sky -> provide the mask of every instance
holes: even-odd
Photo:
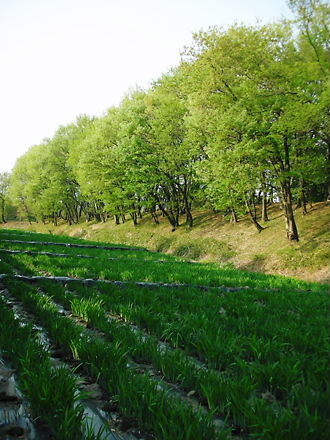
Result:
[[[213,26],[226,27],[235,23],[256,24],[257,20],[267,23],[291,16],[285,0],[0,0],[0,172],[10,172],[17,158],[22,155],[33,145],[40,144],[44,138],[51,138],[59,126],[74,122],[78,115],[102,116],[109,107],[118,105],[128,91],[137,86],[148,88],[152,81],[180,63],[180,56],[185,46],[191,45],[193,32],[205,30]]]

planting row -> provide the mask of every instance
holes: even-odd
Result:
[[[48,438],[52,436],[57,439],[87,439],[92,440],[102,437],[94,433],[84,414],[84,408],[80,402],[84,395],[79,391],[74,374],[64,367],[53,368],[48,350],[40,343],[31,325],[24,325],[7,306],[5,298],[1,294],[0,299],[0,339],[1,355],[7,359],[19,372],[19,385],[30,411],[22,416],[21,411],[21,396],[18,392],[14,392],[9,377],[5,383],[2,377],[2,400],[10,400],[15,403],[19,403],[17,410],[12,407],[5,412],[14,415],[10,420],[1,420],[3,438],[11,437],[28,438]],[[32,419],[38,422],[35,429],[29,420],[29,412]]]
[[[47,247],[42,242],[37,240],[39,237],[37,233],[31,242],[31,238],[23,235],[18,236],[9,234],[5,230],[0,230],[0,239],[1,247],[5,249],[22,250],[36,252],[64,253],[68,255],[76,256],[78,253],[87,256],[110,258],[121,258],[126,259],[131,258],[147,260],[181,261],[179,259],[166,255],[154,252],[150,252],[144,249],[138,248],[132,248],[119,246],[115,244],[101,247],[94,244],[86,246],[84,241],[74,242],[68,241],[68,239],[57,242],[54,240],[55,236],[48,236]],[[76,245],[82,246],[76,249]]]
[[[56,253],[51,252],[35,251],[30,250],[12,249],[8,249],[0,248],[0,253],[16,254],[37,255],[44,255],[52,257],[71,258],[100,258],[96,256],[78,254]],[[173,261],[164,260],[163,258],[159,260],[150,260],[154,263],[175,263],[179,264],[183,262],[173,260]],[[119,257],[104,257],[108,260],[117,260]],[[146,259],[139,259],[139,261],[146,262],[151,261]],[[127,261],[131,261],[131,258],[125,260]],[[195,262],[188,262],[191,264]],[[121,258],[122,261],[125,258]]]
[[[40,245],[45,246],[50,246],[71,247],[78,248],[97,249],[106,250],[135,251],[147,251],[144,249],[135,247],[137,248],[111,245],[113,246],[106,245],[108,246],[87,244],[73,243],[51,242],[35,241],[17,240],[11,239],[9,240],[3,239],[4,242],[16,244]]]
[[[76,258],[73,265],[71,259],[58,257],[50,257],[46,255],[35,255],[15,254],[11,255],[1,252],[1,259],[20,269],[23,274],[61,276],[68,276],[78,278],[91,278],[109,280],[134,281],[178,283],[216,287],[225,286],[244,286],[262,289],[279,289],[289,291],[297,289],[326,292],[327,287],[314,283],[306,283],[291,279],[286,280],[278,277],[246,272],[227,268],[218,269],[214,264],[180,264],[169,262],[165,265],[160,264],[156,265],[152,262],[135,260],[117,259],[112,261],[102,258],[93,260]]]
[[[118,243],[107,243],[87,240],[74,237],[63,236],[55,234],[49,234],[29,231],[23,230],[1,228],[0,232],[2,238],[10,239],[14,239],[27,241],[50,242],[74,244],[79,244],[103,246],[118,246]],[[130,246],[124,245],[119,245],[122,247],[128,247]]]
[[[227,325],[217,333],[203,315],[200,324],[195,320],[190,328],[187,318],[180,330],[176,324],[179,315],[173,314],[172,321],[168,307],[166,316],[167,329],[158,335],[175,347],[182,346],[186,353],[202,358],[206,351],[204,346],[206,342],[211,357],[205,359],[209,364],[222,369],[222,373],[201,367],[186,356],[182,350],[169,350],[159,346],[159,342],[154,337],[145,335],[108,319],[108,312],[115,313],[118,305],[122,308],[118,315],[128,321],[128,315],[123,314],[123,298],[133,298],[134,290],[111,289],[100,296],[98,292],[75,284],[73,294],[59,285],[43,282],[42,286],[51,292],[52,296],[69,308],[76,314],[100,330],[114,343],[119,343],[135,362],[149,362],[159,369],[166,378],[179,384],[188,394],[192,391],[199,399],[215,412],[225,417],[229,425],[232,423],[236,432],[240,430],[268,438],[280,438],[273,435],[286,432],[286,438],[295,438],[298,431],[301,438],[309,438],[310,434],[316,430],[320,439],[326,430],[327,388],[326,335],[316,338],[317,332],[309,333],[314,339],[308,340],[293,338],[292,342],[283,342],[295,333],[295,327],[283,331],[285,306],[293,306],[291,297],[291,304],[282,297],[283,313],[278,328],[271,321],[268,331],[273,331],[274,336],[273,340],[256,336],[251,328],[249,332],[238,323],[247,323],[245,319],[254,307],[242,309],[242,319],[234,314],[230,322],[230,314],[238,303],[248,305],[249,296],[239,298],[233,294],[220,297],[220,322],[224,321]],[[256,309],[262,307],[264,315],[269,310],[265,301],[255,293],[253,303]],[[294,321],[301,312],[296,308],[286,314],[286,325],[289,321]],[[216,298],[209,294],[203,294],[204,298],[216,304]],[[127,310],[131,313],[137,308],[136,304],[131,303]],[[188,315],[193,316],[192,311],[196,305],[190,304]],[[177,301],[177,308],[182,310],[185,299],[183,294],[181,307]],[[144,301],[150,296],[150,291],[144,291]],[[258,315],[256,320],[261,330],[265,321],[258,322]],[[151,322],[155,322],[162,316],[158,313]],[[153,314],[148,314],[143,315],[146,322]],[[198,297],[197,292],[190,292],[191,297]],[[322,318],[315,327],[322,328]],[[192,333],[194,327],[201,331]],[[154,334],[158,334],[158,330],[153,327]],[[307,314],[301,317],[308,320]],[[209,334],[205,333],[209,325]],[[174,303],[168,295],[169,302]],[[214,334],[218,335],[215,341]],[[143,298],[141,291],[139,297]]]
[[[25,307],[34,313],[39,322],[46,328],[55,347],[74,356],[77,361],[84,366],[89,375],[95,378],[112,395],[116,395],[121,412],[126,416],[133,417],[142,429],[153,432],[158,439],[188,439],[192,438],[209,439],[220,439],[228,437],[226,431],[216,432],[210,417],[183,403],[181,399],[171,395],[145,373],[138,373],[127,365],[127,353],[119,341],[105,341],[85,330],[79,325],[66,316],[60,315],[58,309],[48,296],[43,294],[39,290],[28,287],[22,283],[6,279],[6,287],[18,298],[23,302]]]
[[[173,399],[180,408],[188,408],[195,420],[196,408],[200,409],[198,422],[208,426],[210,438],[225,438],[233,434],[249,438],[278,439],[324,439],[329,437],[328,410],[328,398],[329,384],[327,314],[329,299],[325,288],[319,285],[231,270],[219,270],[213,265],[166,264],[159,265],[127,259],[131,252],[125,250],[126,260],[114,262],[102,258],[77,260],[73,269],[71,259],[42,255],[19,255],[1,254],[0,273],[14,273],[75,276],[123,280],[119,285],[93,282],[89,288],[77,281],[68,283],[65,287],[56,282],[36,281],[38,288],[32,288],[7,277],[4,281],[29,305],[26,294],[36,301],[40,298],[52,298],[94,330],[93,336],[79,327],[80,337],[106,344],[109,351],[113,346],[121,348],[124,361],[119,366],[133,390],[154,387],[155,393],[164,392],[164,400]],[[193,284],[201,284],[206,279],[208,285],[228,285],[241,287],[236,291],[212,289],[205,291],[187,287],[175,288],[155,286],[151,289],[132,283],[148,277],[163,282],[173,278]],[[157,422],[148,416],[135,415],[134,403],[126,414],[134,417],[145,432],[153,433],[158,438],[170,438],[170,430],[157,431]],[[73,348],[78,340],[75,335],[73,344],[62,341],[62,346],[82,364],[96,362],[95,371],[99,371],[98,357],[90,358],[82,351],[77,353]],[[174,438],[190,438],[183,421]],[[109,389],[115,395],[126,392],[112,383]],[[162,417],[168,417],[167,403],[161,406]],[[34,312],[40,319],[40,311],[35,305]],[[142,411],[151,411],[148,402]],[[71,248],[72,255],[78,251]],[[42,323],[48,328],[47,320]],[[54,323],[57,316],[54,309]]]
[[[89,270],[84,270],[86,261],[74,262],[78,270],[71,275],[87,278],[121,279],[139,281],[181,282],[196,285],[196,284],[236,286],[246,286],[261,288],[272,288],[293,290],[297,289],[327,292],[327,286],[316,283],[309,283],[298,280],[283,277],[254,273],[227,268],[221,269],[214,264],[203,264],[167,266],[156,269],[145,261],[135,261],[139,260],[163,260],[175,262],[179,260],[167,255],[139,250],[114,251],[108,250],[83,248],[83,255],[96,256],[101,259],[97,262],[90,262]],[[42,241],[55,242],[62,242],[66,244],[95,244],[100,245],[100,243],[46,234],[32,233],[14,231],[14,236],[11,231],[2,229],[0,235],[1,247],[16,250],[44,251],[44,245],[28,245],[27,243],[32,237],[35,243]],[[65,253],[71,255],[78,255],[77,249],[70,247],[65,247]],[[40,262],[36,261],[34,265],[61,265],[61,262]],[[18,236],[19,240],[25,243],[11,243],[3,241]],[[58,253],[58,247],[49,245],[46,251]],[[62,267],[68,271],[65,275],[69,275],[72,262],[68,262]],[[125,260],[117,262],[106,261],[108,257]],[[78,254],[82,254],[81,248]],[[107,270],[103,274],[102,269]],[[106,242],[101,244],[107,246]],[[89,271],[89,275],[85,274]]]
[[[233,359],[228,359],[228,368],[220,373],[210,368],[204,368],[178,349],[170,350],[155,338],[141,333],[138,329],[120,325],[108,316],[108,312],[118,293],[111,291],[109,297],[78,285],[69,285],[75,290],[69,291],[48,282],[48,289],[60,302],[68,307],[77,315],[86,320],[87,324],[100,330],[112,340],[119,341],[135,362],[150,363],[163,374],[166,379],[176,383],[188,393],[196,396],[215,413],[223,416],[236,432],[244,432],[253,435],[262,435],[262,438],[279,438],[280,434],[286,432],[286,438],[294,438],[300,431],[300,438],[307,438],[317,425],[320,435],[326,425],[325,419],[327,404],[327,382],[324,376],[327,366],[325,356],[322,366],[319,362],[325,352],[315,350],[311,353],[298,353],[295,347],[288,347],[283,343],[272,343],[264,339],[241,333],[241,339],[249,348],[249,362],[245,361],[246,353],[238,343],[239,327],[223,337],[221,344],[217,340],[212,349],[229,346],[231,350],[226,352],[227,358],[230,353]],[[309,428],[309,435],[305,435],[310,415],[315,412],[313,421]],[[314,378],[309,377],[308,372],[314,369]],[[323,351],[327,348],[321,339],[316,342],[323,344]],[[311,363],[315,356],[319,361]],[[267,344],[263,353],[262,344]],[[243,304],[245,298],[239,298]],[[320,385],[322,389],[315,393]],[[314,393],[314,400],[309,396]],[[309,362],[301,363],[308,358]]]
[[[50,354],[51,367],[60,368],[67,372],[71,368],[71,374],[75,382],[75,394],[79,405],[83,412],[81,431],[77,433],[75,438],[102,440],[136,440],[142,438],[146,440],[152,440],[154,436],[145,432],[141,433],[139,428],[132,419],[124,416],[119,413],[116,396],[112,399],[105,389],[93,380],[81,363],[66,351],[53,345],[44,328],[36,319],[35,315],[25,310],[22,301],[10,295],[8,288],[1,291],[2,299],[14,312],[16,325],[31,327],[33,336],[38,341],[40,349]],[[38,423],[38,435],[35,435],[35,430],[26,415],[22,418],[22,410],[20,406],[15,412],[9,408],[5,408],[5,413],[1,412],[1,392],[0,395],[0,426],[4,425],[4,430],[12,431],[14,426],[22,431],[22,426],[26,426],[24,432],[30,440],[44,440],[44,435],[40,436],[40,423]],[[46,438],[60,438],[62,433],[54,430],[51,434],[46,432]],[[48,392],[44,399],[53,398]],[[64,309],[60,308],[59,313],[64,314]],[[34,420],[41,420],[39,414]],[[70,438],[68,431],[64,438]],[[15,344],[13,344],[13,354],[15,351]],[[0,382],[1,380],[1,363],[0,365]],[[48,407],[51,408],[51,402],[48,402]],[[11,411],[11,421],[8,415]],[[126,432],[119,431],[123,428]],[[37,399],[39,394],[35,393]],[[0,428],[0,439],[2,433]],[[35,387],[38,385],[36,381]],[[23,402],[26,402],[26,397]]]

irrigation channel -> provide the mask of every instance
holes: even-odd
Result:
[[[24,438],[28,439],[171,440],[274,439],[326,439],[329,435],[328,405],[327,394],[329,390],[327,356],[328,347],[327,320],[328,295],[325,286],[300,281],[236,271],[198,263],[193,264],[140,248],[91,243],[76,239],[0,229],[0,439]],[[56,252],[59,246],[65,247],[65,253]]]

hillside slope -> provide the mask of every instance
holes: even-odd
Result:
[[[295,213],[301,240],[297,243],[289,243],[285,235],[283,215],[279,206],[273,206],[269,213],[270,221],[264,224],[265,228],[260,234],[246,217],[235,224],[231,224],[219,214],[215,214],[211,211],[199,210],[194,212],[195,224],[194,228],[188,228],[184,224],[173,233],[166,219],[159,217],[160,224],[156,225],[148,214],[141,220],[138,226],[134,226],[130,220],[117,226],[110,220],[105,223],[88,222],[70,226],[65,224],[55,227],[51,224],[44,225],[39,223],[10,222],[1,227],[20,228],[42,232],[47,232],[84,238],[93,240],[143,246],[151,250],[173,254],[193,260],[218,262],[220,266],[228,265],[241,269],[290,276],[310,281],[329,282],[329,204],[323,203],[318,203],[310,208],[308,215],[303,216],[301,210],[297,209]]]

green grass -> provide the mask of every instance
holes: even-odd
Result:
[[[0,310],[1,314],[0,327],[0,349],[2,356],[6,356],[18,370],[19,385],[29,403],[33,417],[46,424],[50,429],[54,438],[60,440],[69,439],[76,440],[83,438],[82,428],[84,421],[83,408],[79,401],[82,397],[73,374],[66,367],[55,368],[51,367],[50,355],[37,340],[31,325],[19,326],[17,318],[7,306],[4,298],[0,296]],[[95,437],[89,436],[90,440]]]
[[[50,257],[46,255],[33,255],[17,254],[11,255],[2,253],[1,258],[3,262],[9,263],[16,267],[21,267],[25,274],[33,274],[55,276],[68,276],[78,278],[89,278],[109,280],[158,282],[175,283],[183,283],[216,287],[224,286],[241,287],[245,286],[258,289],[270,289],[293,290],[297,289],[327,292],[327,286],[316,283],[310,283],[291,278],[267,275],[248,271],[240,271],[230,268],[220,268],[214,264],[177,264],[176,262],[164,264],[156,264],[151,261],[141,261],[134,256],[132,260],[127,259],[127,255],[125,250],[125,257],[110,261],[104,258],[92,259],[75,259],[74,262],[70,259],[58,257]]]
[[[148,375],[134,373],[126,366],[127,362],[126,352],[121,345],[119,341],[111,343],[104,342],[96,337],[92,339],[88,333],[83,331],[80,325],[75,324],[71,319],[59,315],[56,307],[49,296],[40,295],[36,289],[28,288],[21,283],[6,279],[6,285],[17,297],[21,299],[29,311],[34,313],[42,324],[48,331],[52,340],[56,346],[71,352],[74,356],[86,369],[90,375],[95,377],[107,388],[109,392],[117,394],[121,412],[126,415],[134,416],[141,427],[145,429],[152,429],[156,434],[156,438],[173,439],[171,438],[184,439],[196,438],[205,439],[219,439],[224,438],[223,434],[216,435],[208,417],[194,411],[174,396],[169,395],[166,391],[159,390],[155,381],[149,379]]]
[[[31,231],[24,231],[17,229],[3,229],[1,232],[1,237],[4,239],[20,240],[29,241],[37,241],[42,242],[42,241],[58,243],[71,243],[75,244],[98,245],[117,246],[119,243],[111,243],[95,241],[81,239],[73,237],[69,237],[64,235],[51,234],[47,233],[43,233]],[[128,247],[128,245],[123,244],[122,247]]]
[[[166,296],[166,302],[160,304],[162,315],[166,314],[166,330],[154,326],[152,319],[147,329],[150,334],[159,332],[159,336],[177,348],[181,347],[191,354],[209,363],[208,371],[202,369],[180,350],[158,350],[155,338],[131,331],[129,327],[107,320],[106,315],[107,311],[116,312],[115,299],[121,304],[117,296],[120,292],[111,290],[100,297],[97,291],[81,287],[77,297],[77,286],[73,292],[54,287],[48,282],[43,284],[76,315],[103,332],[112,340],[121,341],[123,347],[135,361],[150,362],[169,380],[177,383],[187,391],[196,390],[201,401],[207,402],[209,408],[220,415],[226,414],[227,418],[247,428],[256,421],[252,412],[264,404],[265,396],[271,396],[282,411],[282,403],[291,399],[291,409],[286,416],[293,415],[292,409],[303,404],[302,388],[314,387],[323,382],[322,374],[326,367],[324,363],[320,366],[319,361],[324,355],[325,328],[322,334],[314,334],[314,339],[309,339],[309,345],[295,333],[297,322],[280,334],[283,325],[287,323],[287,309],[294,306],[290,298],[279,297],[276,302],[281,304],[282,316],[274,321],[266,322],[264,318],[266,302],[263,296],[259,297],[256,303],[251,305],[249,310],[245,310],[239,319],[235,316],[230,323],[221,326],[221,321],[226,321],[224,316],[219,320],[215,314],[207,317],[206,311],[210,311],[210,304],[203,298],[205,312],[198,323],[190,309],[186,317],[181,316],[187,324],[182,326],[182,332],[178,341],[174,325],[179,314],[174,311],[185,309],[186,297],[181,305],[175,304],[171,313],[166,304],[173,303],[179,295],[174,298]],[[239,297],[235,295],[221,300],[221,311],[237,310],[237,304],[245,304],[247,298]],[[131,303],[126,316],[120,306],[120,316],[129,322],[132,317],[130,312],[139,308]],[[321,311],[320,324],[326,319],[322,311],[324,304],[316,301],[313,308]],[[160,316],[159,309],[151,311],[150,317]],[[308,376],[308,371],[314,371],[314,383]],[[254,315],[256,321],[253,327],[248,317]],[[271,341],[272,333],[278,334],[277,340]],[[208,299],[216,306],[216,296]],[[214,334],[222,335],[218,340],[214,341]],[[154,303],[159,304],[159,294]],[[145,299],[151,295],[145,291]],[[322,397],[318,395],[313,404]],[[295,307],[301,302],[298,297]],[[290,386],[295,383],[294,391]],[[223,373],[216,372],[219,368]],[[306,399],[305,404],[310,405]],[[199,335],[196,329],[200,329]]]
[[[181,261],[181,259],[155,252],[141,251],[139,248],[137,251],[131,250],[129,252],[129,257],[126,250],[125,252],[118,250],[111,250],[88,248],[77,248],[64,246],[62,247],[55,245],[29,244],[32,241],[37,241],[38,236],[33,238],[33,240],[25,240],[22,233],[18,239],[16,235],[13,239],[10,234],[0,231],[0,249],[20,250],[25,251],[42,252],[64,254],[75,256],[78,255],[85,255],[92,256],[96,258],[100,258],[111,259],[111,258],[130,259],[134,258],[137,259],[157,260],[161,259],[167,261]],[[53,238],[53,236],[49,236],[45,238],[48,242],[61,243],[70,243],[69,239],[66,236],[66,241],[60,240],[56,242]],[[100,243],[91,243],[80,240],[76,244],[92,244],[103,245]],[[18,240],[27,242],[21,243],[9,242],[5,240]],[[111,246],[111,245],[104,243],[104,245]]]
[[[328,409],[329,376],[328,355],[329,350],[328,321],[329,296],[325,285],[289,278],[233,269],[212,264],[190,264],[176,261],[168,255],[166,264],[155,263],[162,255],[149,253],[149,261],[138,261],[145,256],[134,251],[118,251],[115,260],[109,262],[106,251],[92,259],[50,257],[45,255],[1,254],[1,272],[11,274],[13,269],[26,274],[40,274],[129,281],[125,288],[99,282],[92,289],[77,282],[65,286],[49,281],[38,282],[35,288],[9,278],[3,281],[13,293],[23,301],[25,306],[48,331],[54,345],[63,349],[81,363],[88,373],[99,380],[116,398],[122,414],[134,418],[141,429],[155,433],[156,439],[219,439],[238,434],[245,439],[325,439],[329,437]],[[200,404],[210,411],[209,416],[194,412],[188,403],[171,394],[172,385],[184,395],[193,395]],[[171,282],[184,283],[190,286],[177,288],[159,287],[149,288],[135,286],[135,281]],[[60,315],[53,301],[68,309],[88,327],[98,331],[94,336],[71,319]],[[226,428],[216,433],[211,422],[213,414],[223,419]],[[239,287],[244,288],[236,291],[216,289],[200,290],[195,285]],[[72,254],[87,254],[92,250],[68,248]],[[17,244],[6,243],[7,248],[17,248]],[[39,244],[28,249],[42,249]],[[51,236],[41,239],[51,241]]]
[[[269,210],[269,222],[262,224],[266,228],[259,234],[246,216],[234,225],[228,223],[221,214],[217,214],[204,210],[198,210],[194,211],[195,225],[192,229],[187,227],[183,224],[172,233],[165,218],[159,217],[160,225],[155,225],[149,215],[144,216],[139,225],[134,227],[130,220],[124,224],[116,225],[110,220],[105,223],[85,223],[69,226],[65,224],[55,227],[50,224],[44,225],[37,223],[30,225],[23,223],[12,223],[16,226],[45,233],[51,231],[54,241],[64,241],[70,239],[74,242],[78,242],[81,237],[92,241],[89,242],[118,243],[146,248],[150,250],[196,260],[213,262],[220,266],[228,266],[252,271],[276,274],[282,274],[311,281],[319,281],[327,283],[329,279],[329,206],[325,203],[318,203],[311,207],[307,215],[303,215],[301,209],[295,209],[295,216],[301,240],[297,243],[289,243],[285,236],[283,213],[278,205],[270,205]],[[1,231],[8,233],[9,224],[4,226]],[[23,235],[18,229],[13,233]],[[39,235],[29,233],[30,238]]]

